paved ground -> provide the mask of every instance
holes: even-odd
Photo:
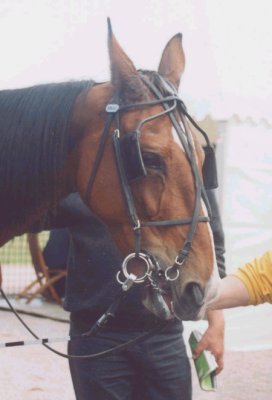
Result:
[[[68,370],[67,361],[51,353],[41,346],[20,347],[0,349],[0,400],[75,400]],[[200,391],[193,368],[194,393],[194,400],[272,400],[271,368],[272,364],[272,350],[251,352],[227,352],[225,359],[225,369],[218,378],[218,392],[204,392]],[[49,336],[66,336],[68,331],[68,323],[48,319],[25,315],[24,318],[38,334],[44,337]],[[6,311],[0,311],[0,342],[29,338],[23,327],[21,327],[12,314]],[[54,347],[65,352],[66,345],[59,343]]]
[[[272,400],[272,390],[271,369],[272,363],[271,359],[272,355],[272,350],[249,352],[227,352],[225,356],[225,367],[223,371],[218,377],[218,388],[216,392],[201,392],[195,380],[194,389],[194,400]]]

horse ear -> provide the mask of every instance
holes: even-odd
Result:
[[[108,17],[108,43],[110,60],[111,74],[111,81],[114,88],[120,92],[121,92],[122,96],[128,98],[136,100],[140,98],[144,87],[142,82],[133,63],[121,47],[113,34],[110,20]]]
[[[174,84],[177,89],[178,89],[183,71],[185,66],[185,56],[182,45],[182,34],[180,33],[174,36],[167,44],[163,52],[159,66],[158,71],[160,75],[167,79]]]

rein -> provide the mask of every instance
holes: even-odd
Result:
[[[164,321],[154,328],[124,343],[104,351],[95,354],[79,355],[74,355],[63,353],[49,346],[48,343],[61,342],[66,342],[74,340],[86,340],[95,336],[106,324],[110,318],[113,318],[121,300],[125,297],[125,293],[131,286],[131,282],[129,288],[125,285],[123,289],[123,293],[118,297],[115,300],[105,313],[99,318],[89,331],[79,335],[70,336],[59,338],[41,338],[28,326],[15,309],[9,300],[2,288],[0,288],[0,292],[11,310],[20,322],[35,339],[36,340],[0,343],[0,348],[21,346],[37,344],[41,344],[49,350],[57,355],[67,359],[98,359],[103,357],[126,349],[131,346],[148,339],[166,327],[169,323],[169,321]]]

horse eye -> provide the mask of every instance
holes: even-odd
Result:
[[[143,161],[146,168],[149,168],[158,170],[164,173],[165,173],[166,167],[164,161],[160,155],[155,153],[149,152],[143,152],[142,155]]]

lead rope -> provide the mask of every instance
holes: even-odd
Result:
[[[29,344],[41,344],[49,350],[57,355],[67,359],[98,359],[111,354],[118,352],[147,339],[163,329],[168,325],[169,321],[164,321],[160,324],[151,330],[142,334],[137,337],[117,346],[99,353],[84,355],[69,355],[61,352],[49,346],[47,343],[60,342],[66,342],[74,340],[93,338],[98,332],[101,329],[105,326],[109,319],[114,317],[121,300],[126,296],[126,292],[132,286],[136,276],[130,273],[130,277],[125,281],[123,291],[115,300],[104,314],[95,323],[90,330],[80,335],[77,335],[60,338],[40,338],[24,321],[10,302],[2,288],[0,286],[0,292],[7,303],[10,309],[25,328],[36,340],[34,341],[18,341],[14,342],[0,343],[0,348],[7,347],[23,346]]]

